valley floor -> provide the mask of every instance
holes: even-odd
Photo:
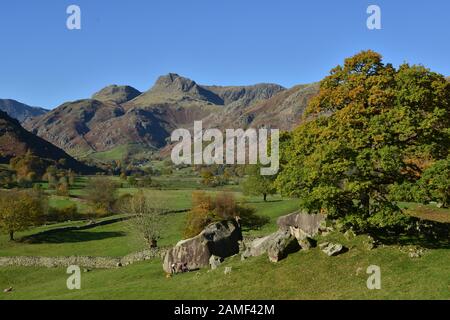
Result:
[[[162,261],[157,259],[116,269],[105,270],[97,269],[81,273],[81,290],[68,290],[66,286],[68,276],[65,269],[6,267],[0,268],[0,299],[178,299],[450,299],[450,245],[445,243],[433,248],[426,248],[422,258],[413,259],[408,256],[409,246],[385,245],[368,251],[362,243],[367,239],[364,235],[348,240],[339,233],[333,233],[321,241],[337,241],[345,245],[350,251],[335,257],[328,257],[318,248],[293,254],[277,264],[270,263],[266,255],[241,261],[239,255],[228,259],[215,271],[203,270],[182,274],[167,278],[162,269]],[[23,242],[8,242],[6,235],[0,235],[0,256],[69,256],[74,255],[119,257],[142,249],[142,243],[132,235],[126,222],[122,221],[79,231],[60,231],[50,237],[42,237],[42,231],[69,225],[79,225],[83,222],[74,222],[42,227],[18,234],[18,238],[28,239]],[[246,230],[244,234],[251,237],[266,235],[276,230],[276,217],[293,212],[297,206],[297,200],[276,197],[266,203],[258,198],[244,198],[247,203],[255,207],[257,215],[269,217],[268,223],[259,230]],[[167,246],[175,244],[181,237],[186,213],[181,212],[168,215],[160,245]],[[190,195],[193,190],[148,190],[156,196],[165,198],[173,210],[188,209],[191,205]],[[442,222],[449,222],[449,211],[405,203],[401,205],[413,214],[424,217],[428,216]],[[366,283],[369,275],[365,272],[371,264],[381,267],[381,290],[368,290]],[[232,274],[224,275],[224,267],[232,267]],[[11,287],[13,292],[3,293],[3,289]]]

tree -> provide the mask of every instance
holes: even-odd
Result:
[[[215,178],[213,172],[207,169],[203,169],[201,172],[201,183],[206,186],[214,186],[215,182]]]
[[[130,220],[129,221],[133,229],[146,243],[151,248],[157,247],[157,242],[160,237],[162,226],[163,228],[163,220],[164,208],[154,199],[152,199],[141,190],[139,190],[136,194],[123,198],[120,205],[120,210],[121,212],[130,216]]]
[[[16,190],[12,191],[0,191],[0,228],[8,233],[11,241],[14,241],[14,234],[19,231],[25,230],[30,227],[39,223],[44,215],[46,209],[47,199],[42,193],[37,190],[29,191],[21,191]]]
[[[270,195],[276,194],[276,188],[274,184],[274,179],[275,181],[276,176],[264,176],[260,174],[260,167],[256,165],[248,167],[247,171],[248,177],[243,183],[244,194],[249,195],[262,195],[264,201],[267,201],[267,196]]]
[[[450,205],[450,158],[446,158],[448,159],[438,161],[425,171],[422,176],[418,183],[421,188],[428,196],[430,200],[438,201],[441,202],[443,207],[446,208]]]
[[[112,213],[116,198],[117,185],[110,179],[106,177],[97,177],[93,178],[90,178],[86,186],[85,192],[86,194],[86,198],[93,208],[94,207],[101,214]]]
[[[281,171],[277,179],[277,186],[284,194],[299,197],[304,208],[324,212],[335,218],[344,218],[345,222],[359,228],[374,226],[396,225],[406,220],[399,210],[387,197],[391,185],[419,179],[427,163],[447,157],[450,144],[450,85],[444,77],[421,66],[401,65],[397,71],[392,65],[383,63],[380,55],[371,51],[365,51],[345,60],[344,65],[334,68],[329,76],[321,81],[318,95],[311,100],[304,121],[281,145]]]

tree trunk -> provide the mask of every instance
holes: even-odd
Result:
[[[14,231],[10,231],[9,233],[10,239],[10,241],[14,241]]]
[[[265,193],[263,194],[264,202],[268,201],[267,200],[267,194]]]

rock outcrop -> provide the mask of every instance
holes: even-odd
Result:
[[[244,246],[245,247],[241,255],[242,260],[252,257],[260,256],[267,253],[270,261],[277,262],[284,258],[289,254],[297,251],[301,249],[308,250],[315,246],[315,241],[311,239],[318,234],[324,224],[325,216],[320,214],[310,214],[303,212],[296,212],[279,218],[277,222],[280,230],[266,237],[255,239],[250,242],[246,242]]]
[[[235,221],[224,221],[209,225],[198,236],[185,240],[181,241],[174,247],[167,252],[164,259],[163,268],[167,273],[177,273],[181,269],[177,266],[185,266],[184,270],[196,270],[210,265],[210,259],[213,255],[220,258],[226,258],[239,253],[239,243],[242,239],[242,233],[240,225]]]
[[[291,253],[297,252],[300,248],[299,244],[296,238],[287,230],[280,230],[271,236],[270,244],[267,251],[270,262],[277,262],[287,257]]]
[[[309,214],[305,212],[297,212],[278,218],[277,223],[278,227],[282,230],[288,230],[294,228],[302,231],[298,233],[300,237],[306,236],[309,237],[313,237],[317,235],[321,226],[321,223],[326,219],[325,215],[321,214]]]

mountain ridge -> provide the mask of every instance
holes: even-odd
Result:
[[[36,117],[44,114],[48,112],[49,110],[40,107],[36,107],[30,106],[26,104],[13,99],[0,99],[0,110],[6,112],[8,115],[22,123],[33,117]]]

